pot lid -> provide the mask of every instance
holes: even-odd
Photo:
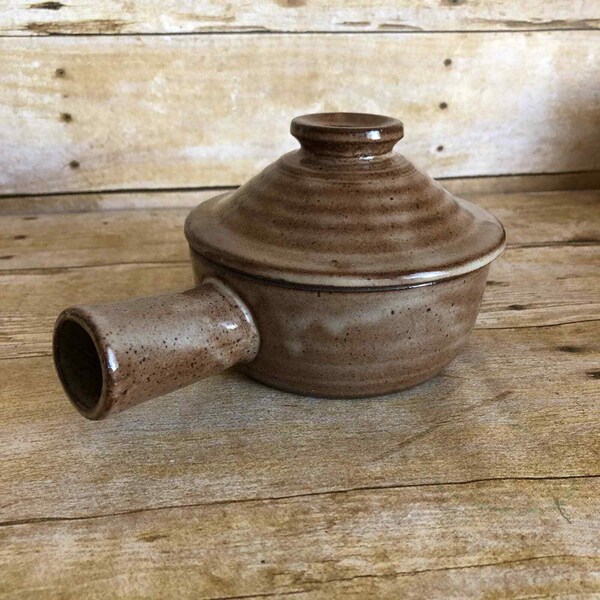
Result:
[[[205,258],[246,274],[289,284],[343,287],[369,287],[413,285],[457,276],[485,266],[503,251],[505,240],[504,229],[497,219],[482,208],[452,195],[392,148],[403,136],[403,123],[390,117],[356,113],[323,113],[297,117],[291,123],[291,134],[297,138],[301,147],[284,155],[236,190],[203,202],[191,212],[186,221],[185,232],[190,246]]]

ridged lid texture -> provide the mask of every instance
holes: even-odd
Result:
[[[185,229],[190,246],[207,259],[247,274],[292,284],[332,287],[373,287],[413,285],[457,276],[485,266],[502,252],[505,240],[503,227],[496,218],[482,208],[453,196],[427,175],[419,171],[406,159],[391,149],[403,136],[402,122],[388,117],[355,113],[325,113],[298,117],[292,121],[291,132],[300,142],[302,148],[284,155],[238,189],[200,204],[187,218]]]

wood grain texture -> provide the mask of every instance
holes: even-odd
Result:
[[[440,183],[451,192],[458,195],[478,195],[496,193],[536,192],[567,191],[595,189],[600,189],[600,171],[580,171],[568,173],[549,173],[493,176],[484,176],[460,178],[448,178],[440,179]],[[0,201],[0,215],[2,210]]]
[[[8,272],[1,277],[5,311],[0,317],[4,334],[0,339],[0,359],[11,357],[49,356],[52,326],[57,315],[63,308],[76,303],[104,302],[157,293],[180,291],[192,285],[191,271],[187,260],[176,262],[147,259],[130,263],[117,261],[105,266],[28,269],[21,272]],[[491,271],[488,286],[494,293],[485,295],[476,328],[528,327],[538,325],[553,325],[592,320],[597,317],[600,307],[600,294],[598,246],[579,248],[509,249],[502,262]],[[47,291],[50,296],[43,302],[38,301]],[[573,273],[571,264],[578,263],[577,273]],[[513,273],[519,273],[520,280],[514,280]]]
[[[134,191],[112,192],[94,192],[63,194],[12,196],[0,197],[0,216],[21,216],[26,214],[30,217],[34,215],[91,212],[138,209],[192,208],[203,201],[235,188],[226,188],[188,189],[173,191]]]
[[[216,376],[110,420],[93,424],[80,418],[65,399],[48,356],[51,321],[59,308],[73,301],[105,300],[189,285],[191,276],[180,226],[187,209],[9,216],[0,218],[0,255],[0,292],[0,406],[0,598],[101,598],[120,597],[237,598],[297,596],[304,598],[450,598],[597,597],[600,593],[600,441],[597,416],[600,408],[599,191],[570,193],[493,195],[476,199],[505,221],[510,247],[493,269],[478,326],[464,352],[438,378],[411,390],[382,398],[354,401],[315,400],[272,390],[232,372]]]
[[[285,497],[348,489],[460,482],[475,480],[599,476],[598,383],[600,323],[596,322],[505,330],[477,330],[465,350],[442,375],[407,392],[375,399],[327,401],[305,398],[273,390],[233,372],[215,376],[97,425],[83,421],[66,400],[48,356],[0,360],[3,406],[1,451],[3,499],[1,523],[81,518],[174,506]]]
[[[600,591],[597,514],[600,510],[600,481],[596,479],[560,479],[544,481],[495,481],[368,490],[351,490],[297,497],[237,503],[227,502],[80,520],[24,524],[0,529],[0,539],[11,543],[0,546],[0,561],[7,560],[9,578],[4,587],[22,592],[17,598],[36,592],[45,598],[167,597],[190,598],[292,597],[307,598],[528,598],[577,593],[591,598]],[[54,565],[42,566],[37,545],[56,556]],[[125,570],[122,565],[135,565],[135,569]],[[57,561],[63,569],[53,568]]]
[[[407,135],[397,148],[434,176],[445,177],[600,170],[600,95],[597,33],[592,31],[526,33],[379,34],[223,35],[26,38],[0,38],[0,53],[4,58],[0,79],[0,194],[15,194],[108,189],[238,185],[296,143],[288,134],[289,121],[294,115],[322,110],[353,110],[379,112],[403,118]]]
[[[219,32],[272,31],[302,32],[313,31],[434,31],[470,30],[483,31],[533,29],[597,29],[600,25],[600,3],[596,0],[580,0],[574,3],[567,0],[527,0],[520,2],[509,0],[484,0],[476,2],[461,0],[422,0],[417,3],[409,0],[398,0],[392,3],[381,0],[351,0],[340,5],[322,0],[261,0],[253,2],[247,0],[225,3],[216,0],[186,1],[166,0],[138,0],[134,2],[81,0],[76,3],[60,2],[32,2],[28,0],[9,0],[0,15],[0,34],[17,35],[94,34]]]
[[[175,190],[94,192],[63,194],[0,196],[0,216],[18,215],[53,214],[75,212],[95,212],[103,210],[155,209],[187,207],[192,208],[201,202],[222,193],[235,189],[235,187],[218,187],[216,188],[187,188]],[[498,193],[576,191],[574,190],[600,190],[600,171],[588,171],[586,172],[474,177],[437,179],[451,193],[467,198]]]
[[[183,289],[191,284],[188,250],[183,234],[183,223],[189,207],[147,211],[129,210],[60,214],[4,216],[0,221],[0,272],[6,312],[0,316],[4,337],[0,337],[0,357],[49,355],[52,324],[59,311],[71,304],[127,298],[133,292],[138,295]],[[600,233],[600,191],[567,193],[492,195],[475,199],[500,218],[508,231],[508,248],[502,259],[493,264],[488,283],[491,292],[485,296],[477,328],[558,324],[595,318],[600,309],[599,255]],[[179,193],[180,202],[198,202],[204,200],[204,194]],[[53,292],[43,304],[37,300],[48,288]],[[577,273],[571,271],[575,262]]]

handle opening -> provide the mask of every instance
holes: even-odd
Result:
[[[57,324],[54,341],[54,350],[56,367],[62,383],[71,399],[81,412],[92,414],[100,401],[104,384],[104,378],[101,360],[93,339],[86,329],[78,322],[72,318],[66,317]]]

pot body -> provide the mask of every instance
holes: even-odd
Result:
[[[283,285],[273,281],[244,275],[209,261],[192,250],[191,254],[196,282],[201,283],[205,277],[217,277],[233,289],[251,310],[260,336],[260,347],[255,359],[249,363],[238,365],[239,370],[257,380],[277,388],[302,394],[336,398],[366,397],[398,391],[418,384],[436,375],[456,356],[473,329],[484,290],[489,265],[451,279],[399,289],[332,289]]]
[[[94,420],[190,383],[234,365],[249,376],[274,387],[312,396],[351,398],[384,394],[411,387],[434,376],[457,355],[475,324],[490,264],[505,248],[505,232],[500,222],[484,209],[454,196],[392,149],[403,136],[403,123],[390,117],[357,113],[325,113],[295,117],[289,130],[301,144],[299,149],[285,154],[240,187],[199,204],[186,218],[185,234],[190,247],[197,288],[180,293],[101,305],[74,306],[62,312],[55,327],[54,354],[58,374],[69,397],[83,415]]]

